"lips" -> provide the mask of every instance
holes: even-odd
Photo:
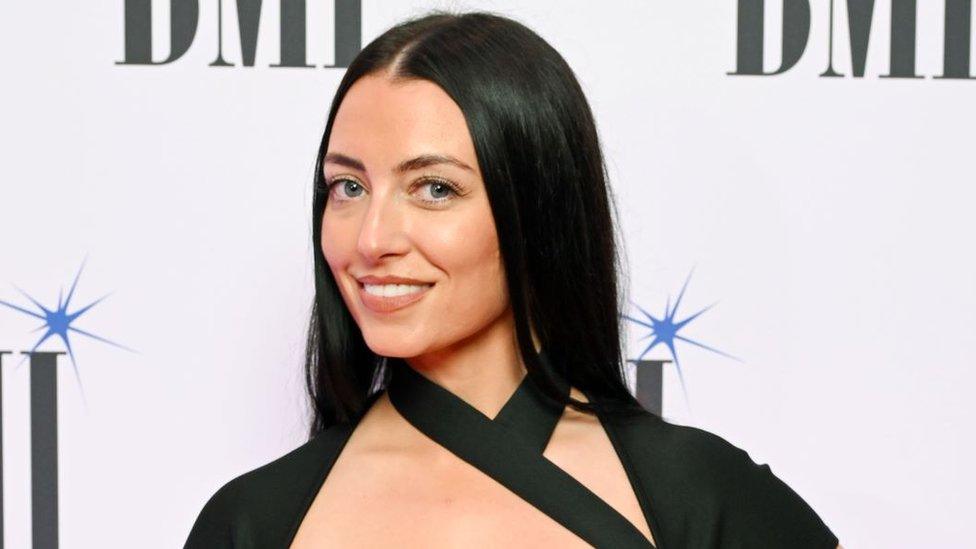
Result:
[[[369,284],[380,284],[378,285],[391,284],[422,285],[433,284],[430,282],[409,278],[391,275],[384,275],[380,276],[374,275],[367,275],[369,276],[356,277],[360,284],[368,283]]]
[[[413,282],[373,282],[369,281],[370,277],[360,278],[358,286],[360,300],[367,309],[377,313],[390,313],[404,308],[422,299],[430,290],[433,286],[433,283]],[[381,296],[372,294],[366,291],[364,281],[373,284],[409,284],[422,285],[426,286],[421,290],[416,292],[403,295],[393,296]],[[405,280],[401,278],[397,280]]]

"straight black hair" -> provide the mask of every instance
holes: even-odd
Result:
[[[307,337],[305,378],[312,409],[310,437],[335,424],[350,421],[364,412],[389,381],[389,361],[404,359],[378,356],[369,349],[344,302],[321,250],[321,224],[326,202],[323,162],[337,110],[352,84],[365,75],[387,71],[392,79],[423,79],[437,84],[459,105],[469,128],[494,218],[515,324],[516,338],[528,375],[548,398],[586,413],[648,413],[627,389],[623,370],[618,287],[619,260],[611,211],[613,201],[592,112],[575,75],[561,55],[539,35],[517,21],[491,12],[454,13],[438,9],[395,25],[367,45],[350,64],[334,96],[315,165],[312,221],[315,294]],[[535,350],[529,327],[534,327],[547,359],[557,374],[587,395],[589,403],[562,395]]]

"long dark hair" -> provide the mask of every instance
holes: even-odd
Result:
[[[618,283],[619,260],[611,211],[613,201],[592,112],[576,77],[561,55],[537,34],[519,22],[491,12],[454,13],[438,10],[398,23],[367,45],[350,64],[333,99],[315,166],[312,216],[315,295],[308,331],[305,369],[307,389],[312,405],[311,437],[334,424],[352,420],[364,412],[389,381],[389,359],[372,353],[344,303],[321,249],[321,222],[326,203],[323,163],[337,109],[353,83],[365,75],[388,69],[395,79],[425,79],[438,85],[460,106],[471,134],[495,222],[514,317],[517,342],[529,376],[548,397],[582,412],[637,413],[645,411],[626,387],[622,361]],[[539,362],[529,328],[533,327],[556,374],[588,395],[589,403],[564,396]]]

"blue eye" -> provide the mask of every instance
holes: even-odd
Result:
[[[439,203],[448,201],[452,194],[457,195],[459,194],[456,188],[446,181],[437,179],[428,179],[419,185],[422,187],[429,187],[432,191],[431,195],[435,199],[431,200],[423,199],[425,202],[434,203]]]
[[[362,185],[358,182],[352,179],[339,177],[334,179],[327,183],[326,188],[330,195],[335,191],[335,187],[343,183],[342,190],[350,191],[355,194],[348,195],[351,199],[360,196],[354,193],[361,193],[363,189]]]
[[[427,204],[438,205],[446,203],[454,198],[463,194],[460,187],[450,181],[437,178],[427,177],[419,180],[415,183],[414,188],[429,188],[428,197],[420,196],[419,200]],[[316,189],[316,192],[324,192],[328,197],[340,202],[350,201],[359,197],[365,192],[364,186],[354,179],[347,177],[336,177],[326,181],[323,189]]]

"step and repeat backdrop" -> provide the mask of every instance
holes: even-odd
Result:
[[[969,530],[975,474],[976,296],[974,136],[976,121],[973,13],[971,0],[506,1],[112,0],[100,2],[7,2],[0,6],[0,151],[0,368],[3,548],[180,547],[204,502],[220,485],[305,443],[307,414],[303,380],[304,338],[312,297],[311,185],[317,147],[334,91],[350,59],[369,41],[394,23],[433,8],[494,11],[520,20],[550,41],[576,71],[595,113],[617,202],[624,252],[629,382],[644,403],[670,420],[716,432],[771,468],[807,500],[848,547],[974,547]]]

